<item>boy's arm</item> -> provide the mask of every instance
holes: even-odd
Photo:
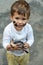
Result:
[[[28,43],[30,47],[33,43],[34,41],[34,36],[32,27],[30,25],[30,29],[28,31],[27,38],[27,42],[25,43]]]
[[[29,26],[31,27],[27,29],[29,29],[28,32],[27,37],[27,41],[24,45],[25,48],[31,47],[32,43],[33,45],[34,39],[33,30],[31,26]]]
[[[6,29],[6,27],[3,33],[3,40],[2,44],[3,42],[3,47],[6,49],[8,45],[10,48],[10,42],[11,38],[10,34],[9,29]]]
[[[15,50],[20,49],[18,45],[16,43],[15,45],[11,38],[11,35],[9,29],[5,29],[3,33],[3,47],[7,50]]]

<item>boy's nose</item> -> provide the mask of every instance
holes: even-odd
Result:
[[[19,19],[18,24],[22,24],[22,21],[20,20]]]

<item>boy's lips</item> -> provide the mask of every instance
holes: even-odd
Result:
[[[24,25],[13,24],[17,27],[23,27]]]

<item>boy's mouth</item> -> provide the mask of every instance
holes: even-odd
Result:
[[[23,28],[23,26],[21,25],[16,25],[18,26],[14,26],[19,29]]]
[[[14,20],[13,22],[16,27],[23,27],[27,24],[26,23],[21,25],[22,24],[18,25],[17,22],[16,24]]]

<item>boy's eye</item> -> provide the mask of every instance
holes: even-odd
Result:
[[[19,20],[20,18],[19,17],[15,17],[15,19]],[[26,20],[26,18],[21,18],[21,20]]]
[[[18,19],[17,20],[21,18],[17,17],[14,19]]]
[[[26,20],[26,18],[22,18],[22,20]]]

